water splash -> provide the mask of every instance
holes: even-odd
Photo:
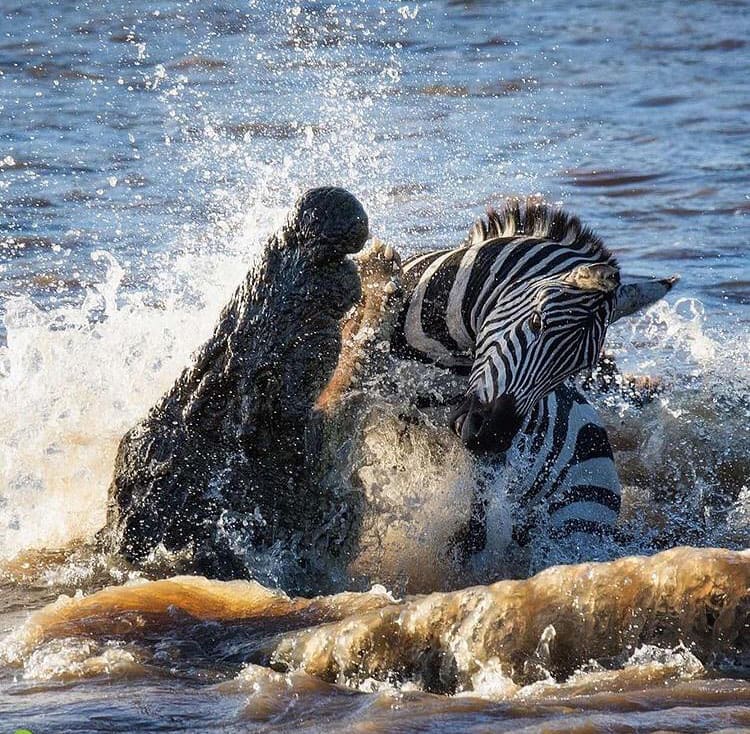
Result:
[[[21,666],[29,677],[49,678],[99,674],[105,665],[173,665],[177,654],[161,655],[198,635],[204,641],[198,659],[234,659],[237,664],[261,664],[281,672],[303,672],[327,682],[372,692],[380,686],[411,684],[422,690],[445,693],[469,692],[495,698],[546,698],[552,686],[591,691],[604,682],[611,689],[617,676],[641,686],[645,680],[700,677],[708,670],[747,670],[749,652],[745,632],[750,561],[748,552],[679,548],[649,557],[630,557],[611,562],[553,567],[529,579],[397,599],[381,589],[313,598],[292,598],[253,582],[219,582],[197,577],[182,577],[111,587],[88,596],[63,597],[33,615],[0,643],[0,656],[6,664]]]
[[[187,307],[181,291],[161,292],[159,308],[153,308],[153,297],[123,292],[120,286],[125,272],[111,253],[97,251],[91,258],[107,267],[104,277],[88,289],[81,305],[43,310],[26,297],[15,297],[6,303],[5,325],[8,341],[0,349],[0,404],[0,528],[0,557],[8,558],[25,549],[62,546],[76,540],[90,538],[104,523],[107,493],[116,448],[122,434],[145,413],[188,361],[191,353],[210,332],[224,294],[236,266],[230,259],[201,264],[202,282],[192,288],[201,292],[201,307]],[[197,264],[184,260],[176,272],[178,281]]]
[[[745,359],[750,350],[750,332],[742,322],[721,324],[708,318],[702,303],[694,298],[681,298],[673,304],[659,303],[638,319],[612,330],[610,341],[617,361],[636,373],[652,375],[661,380],[664,390],[649,404],[640,408],[616,398],[597,399],[606,422],[624,487],[623,519],[635,537],[646,539],[655,535],[660,544],[688,543],[740,548],[750,546],[750,527],[747,523],[747,490],[750,485],[750,460],[745,449],[750,442],[750,370]]]

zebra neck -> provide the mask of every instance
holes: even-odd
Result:
[[[416,255],[404,263],[404,303],[392,344],[398,356],[430,362],[461,372],[467,371],[471,366],[475,341],[475,332],[465,318],[464,298],[472,267],[465,267],[463,262],[471,248],[464,247]]]

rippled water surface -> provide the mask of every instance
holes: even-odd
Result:
[[[368,209],[372,232],[404,252],[456,243],[486,206],[509,194],[539,193],[575,212],[606,240],[628,274],[682,275],[677,289],[646,315],[610,330],[609,345],[623,367],[661,377],[666,391],[642,411],[613,401],[602,403],[624,485],[624,520],[640,541],[623,551],[648,553],[677,543],[742,549],[750,545],[750,227],[750,6],[745,2],[515,3],[70,2],[1,0],[0,13],[0,555],[3,560],[0,623],[0,720],[38,732],[171,730],[348,731],[691,731],[750,730],[748,660],[712,665],[677,645],[640,647],[608,668],[589,667],[532,683],[512,683],[486,663],[479,681],[446,693],[392,677],[352,682],[300,672],[278,673],[258,664],[272,633],[321,621],[265,619],[253,625],[202,621],[198,626],[180,616],[190,592],[174,598],[176,620],[142,627],[131,619],[87,633],[58,631],[18,647],[29,613],[59,597],[134,580],[133,570],[69,547],[89,540],[103,524],[116,442],[166,388],[211,329],[219,309],[295,196],[310,186],[337,183],[356,193]],[[132,613],[151,620],[146,601]],[[172,575],[155,564],[150,577]]]

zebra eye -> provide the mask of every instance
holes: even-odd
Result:
[[[543,324],[541,314],[535,310],[530,317],[528,323],[530,328],[533,333],[538,333],[542,330]]]

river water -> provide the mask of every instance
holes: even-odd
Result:
[[[84,546],[104,522],[111,467],[118,440],[170,384],[193,350],[208,336],[219,310],[294,197],[310,186],[336,184],[352,190],[368,209],[372,232],[404,253],[457,243],[484,208],[510,194],[538,193],[580,215],[617,254],[625,274],[682,276],[665,303],[611,330],[607,345],[623,368],[661,378],[665,392],[642,409],[612,398],[601,401],[625,490],[623,521],[637,540],[611,557],[687,544],[740,550],[750,545],[750,273],[748,217],[750,210],[750,7],[746,2],[564,3],[193,2],[2,0],[0,8],[0,546],[3,590],[0,618],[0,718],[5,724],[45,731],[235,730],[240,731],[705,731],[750,729],[746,555],[720,556],[736,578],[707,550],[675,556],[679,568],[739,582],[736,618],[712,644],[644,634],[615,654],[589,629],[556,627],[558,639],[573,635],[597,662],[555,667],[555,655],[534,658],[542,674],[509,675],[494,646],[471,648],[473,638],[437,596],[397,603],[381,588],[354,598],[327,597],[310,614],[286,599],[270,612],[264,591],[243,585],[149,587],[133,602],[125,585],[173,575],[164,558],[144,573],[87,552]],[[333,638],[376,627],[368,615],[392,604],[407,616],[413,604],[435,604],[435,629],[449,629],[457,673],[434,683],[424,666],[373,653],[356,676],[341,662],[356,654],[344,644],[335,670],[291,653],[275,635],[297,628]],[[91,593],[113,584],[126,596],[106,596],[84,624],[28,616],[62,594]],[[609,620],[620,625],[632,601],[618,580],[621,567],[605,567],[621,611]],[[547,571],[545,584],[568,578],[564,568]],[[383,632],[386,648],[410,645]],[[229,607],[204,606],[203,593]],[[349,612],[350,632],[334,627]],[[454,650],[473,649],[471,664]],[[500,588],[494,604],[509,603]]]

